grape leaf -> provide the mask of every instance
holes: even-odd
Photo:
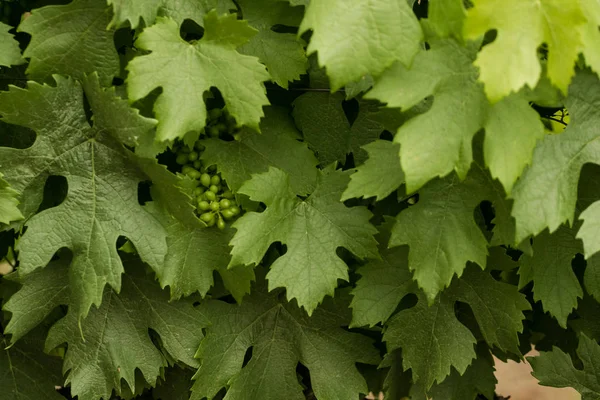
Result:
[[[19,65],[25,62],[21,55],[19,44],[9,32],[9,30],[13,29],[12,27],[1,22],[0,23],[0,66],[4,66]]]
[[[300,135],[284,108],[265,107],[265,116],[261,121],[260,128],[262,133],[258,134],[248,129],[243,129],[238,140],[228,142],[220,139],[209,139],[201,141],[206,148],[202,155],[202,159],[206,165],[216,165],[231,189],[235,192],[254,174],[267,171],[269,166],[274,166],[286,172],[290,178],[290,184],[295,192],[304,195],[314,190],[317,178],[316,166],[318,162],[313,154],[304,143],[298,141]]]
[[[383,338],[390,352],[398,348],[402,349],[404,370],[411,369],[414,381],[422,383],[427,392],[435,382],[441,383],[454,367],[462,376],[475,356],[474,347],[476,340],[472,333],[455,318],[454,305],[457,300],[466,303],[471,307],[482,335],[488,345],[519,354],[517,333],[522,331],[523,311],[531,308],[524,295],[520,294],[515,287],[495,280],[486,272],[472,265],[464,273],[461,279],[456,279],[450,287],[436,298],[431,306],[428,306],[425,296],[416,290],[418,301],[414,307],[400,311],[389,320]]]
[[[158,121],[140,115],[139,110],[129,107],[127,100],[118,97],[114,87],[107,89],[101,88],[99,77],[97,73],[93,73],[82,80],[82,85],[86,94],[89,103],[94,112],[91,120],[100,125],[105,129],[115,132],[115,137],[121,142],[129,146],[137,146],[144,137],[152,135],[154,128]]]
[[[362,197],[366,198],[375,196],[377,202],[386,197],[398,188],[404,181],[404,174],[400,166],[399,151],[399,145],[388,141],[377,140],[364,146],[364,150],[369,154],[369,159],[357,167],[356,172],[350,176],[350,181],[340,200],[344,201],[350,198],[358,197]]]
[[[30,16],[20,24],[18,31],[32,35],[31,41],[24,52],[24,56],[31,59],[27,72],[30,79],[42,81],[51,78],[52,74],[64,74],[80,79],[86,74],[97,72],[102,85],[108,86],[112,80],[119,72],[119,59],[113,42],[114,30],[106,28],[111,18],[111,10],[103,1],[93,0],[75,0],[66,5],[48,6],[33,10]]]
[[[71,392],[82,400],[104,398],[109,398],[113,390],[120,394],[121,379],[125,380],[131,390],[135,389],[135,371],[138,367],[145,380],[153,386],[162,368],[167,366],[166,356],[195,367],[197,363],[193,355],[203,336],[201,330],[209,324],[203,314],[193,307],[193,299],[170,302],[168,293],[162,290],[152,277],[146,275],[142,265],[132,265],[124,276],[122,290],[118,295],[111,288],[106,288],[101,306],[91,310],[87,318],[78,324],[78,314],[75,307],[71,306],[68,314],[51,328],[45,345],[48,351],[64,343],[68,343],[64,363],[64,370],[67,374],[66,382],[71,385]],[[148,329],[157,333],[167,356],[162,354],[152,342]]]
[[[334,92],[348,83],[357,81],[367,74],[378,76],[395,61],[399,60],[405,65],[409,65],[419,48],[423,35],[417,19],[406,1],[398,1],[376,0],[350,3],[342,0],[324,0],[310,2],[299,30],[300,35],[311,28],[313,32],[307,51],[308,55],[317,52],[320,66],[326,68]]]
[[[230,266],[256,264],[260,263],[270,245],[277,241],[287,246],[287,252],[273,263],[267,276],[270,290],[285,286],[288,300],[296,298],[299,304],[311,314],[326,295],[333,295],[338,279],[348,280],[347,264],[336,254],[337,247],[344,247],[358,257],[379,258],[375,239],[371,236],[377,231],[369,222],[371,214],[365,207],[346,208],[339,199],[349,180],[349,173],[329,170],[320,173],[316,188],[308,198],[304,199],[298,197],[291,187],[288,174],[271,166],[268,172],[255,175],[239,189],[239,193],[249,195],[251,200],[265,203],[267,207],[263,213],[248,212],[232,225],[237,231],[230,243],[232,247]]]
[[[224,231],[203,228],[199,225],[194,227],[176,220],[171,220],[171,224],[167,226],[167,242],[169,249],[165,261],[164,268],[157,273],[162,286],[169,286],[172,300],[198,292],[204,297],[213,284],[213,272],[217,271],[221,274],[225,284],[235,298],[240,302],[243,296],[250,291],[250,284],[254,277],[253,268],[241,266],[227,269],[230,258],[228,244],[234,234],[230,228]]]
[[[574,73],[575,62],[582,43],[580,30],[586,21],[579,2],[573,2],[561,0],[551,0],[541,3],[536,0],[512,0],[508,1],[490,0],[473,0],[474,7],[469,9],[464,27],[464,36],[469,39],[476,39],[492,29],[497,31],[497,38],[481,50],[475,63],[481,72],[480,80],[485,83],[485,91],[490,101],[495,102],[512,92],[516,92],[526,85],[533,89],[537,84],[541,73],[541,68],[537,52],[540,45],[545,42],[548,47],[548,76],[551,82],[566,93],[570,81]]]
[[[241,53],[258,57],[261,62],[265,64],[274,82],[284,88],[288,88],[288,81],[296,80],[307,71],[308,61],[304,49],[304,42],[292,33],[283,33],[275,32],[272,28],[277,25],[296,27],[300,24],[304,9],[300,7],[292,7],[284,1],[276,0],[239,0],[238,3],[244,19],[248,21],[249,25],[259,32],[240,48]]]
[[[415,290],[415,285],[408,267],[408,248],[404,246],[388,249],[387,245],[389,241],[390,231],[393,221],[388,221],[381,226],[377,237],[381,259],[369,261],[366,265],[358,269],[357,273],[361,276],[352,292],[353,298],[350,306],[353,310],[350,327],[358,327],[367,325],[371,327],[381,322],[386,322],[396,309],[404,296]]]
[[[511,195],[514,199],[512,214],[516,221],[516,241],[520,242],[530,235],[536,235],[547,228],[553,233],[564,221],[573,222],[577,197],[577,186],[582,166],[587,163],[600,164],[600,135],[597,128],[600,118],[600,98],[597,94],[600,90],[600,82],[596,76],[587,70],[577,73],[570,88],[566,104],[572,121],[561,135],[547,135],[545,139],[539,143],[534,152],[532,165],[524,173],[514,187]],[[589,218],[585,223],[590,223]],[[592,254],[585,253],[588,257]]]
[[[109,27],[119,27],[128,22],[134,29],[138,27],[143,19],[147,27],[151,25],[155,22],[157,15],[170,17],[180,24],[186,19],[191,19],[203,27],[204,21],[204,17],[211,9],[216,9],[219,14],[227,13],[230,10],[236,8],[234,3],[230,0],[107,0],[108,4],[113,6],[114,15],[110,23]]]
[[[497,381],[494,375],[494,363],[492,358],[488,351],[486,358],[479,354],[468,367],[462,376],[453,368],[449,376],[441,383],[433,386],[429,392],[430,398],[434,399],[455,400],[477,400],[478,394],[482,394],[489,399],[493,399],[495,395],[495,388]]]
[[[428,12],[427,19],[421,20],[421,24],[425,24],[424,29],[429,28],[435,33],[435,37],[442,38],[452,37],[458,40],[462,40],[463,27],[466,16],[466,12],[463,0],[439,0],[428,5]]]
[[[600,24],[600,3],[592,1],[581,1],[580,5],[583,13],[587,19],[587,23],[580,28],[581,32],[582,52],[585,57],[586,64],[590,66],[596,73],[600,72],[600,33],[598,28]]]
[[[397,222],[392,231],[389,246],[409,245],[409,267],[414,273],[414,277],[427,296],[429,303],[450,283],[454,274],[460,276],[468,261],[474,262],[485,268],[488,242],[474,219],[474,210],[487,196],[488,191],[483,172],[474,168],[465,181],[461,182],[455,174],[445,178],[431,181],[419,193],[419,201],[413,206],[400,212],[397,217]]]
[[[3,400],[65,400],[55,389],[55,386],[60,385],[62,379],[60,371],[61,359],[43,354],[43,340],[39,340],[37,336],[30,337],[13,346],[9,347],[9,341],[0,333],[0,387]]]
[[[20,289],[10,297],[2,309],[11,313],[11,318],[5,328],[5,333],[11,334],[11,344],[15,343],[45,320],[57,306],[70,304],[70,291],[68,275],[68,260],[62,259],[51,261],[45,268],[37,270],[25,276],[15,274],[9,275],[9,279],[22,285]]]
[[[572,387],[582,395],[582,400],[595,400],[600,399],[600,375],[598,372],[600,368],[599,362],[600,358],[600,346],[593,340],[584,335],[580,335],[579,345],[577,349],[577,353],[583,364],[583,369],[576,368],[573,363],[569,355],[565,353],[559,348],[555,348],[550,352],[542,352],[538,357],[528,357],[528,360],[532,366],[533,370],[533,375],[539,380],[541,385],[555,387]]]
[[[600,236],[600,201],[597,201],[587,208],[585,211],[581,213],[579,218],[584,221],[577,235],[578,238],[582,239],[584,245],[586,257],[589,257],[600,251],[600,242],[598,239]]]
[[[435,97],[429,110],[409,120],[398,129],[394,140],[401,144],[400,157],[402,168],[405,173],[408,192],[413,192],[434,177],[442,177],[455,170],[461,179],[465,177],[473,159],[471,148],[474,135],[482,128],[486,128],[485,149],[485,159],[494,177],[498,177],[507,191],[511,190],[513,183],[530,160],[537,140],[543,136],[543,127],[535,111],[531,110],[522,95],[511,96],[499,104],[490,107],[477,80],[478,72],[471,64],[474,56],[474,46],[463,47],[453,40],[431,40],[431,50],[423,50],[418,53],[410,70],[397,62],[377,79],[373,89],[364,96],[380,100],[390,107],[411,108],[429,96]],[[522,118],[519,124],[508,125],[506,121],[512,121],[515,113]],[[511,157],[505,155],[510,151]]]
[[[353,153],[355,162],[360,163],[366,159],[366,152],[360,147],[379,138],[385,127],[378,117],[385,112],[380,109],[378,105],[371,102],[360,102],[358,114],[354,122],[350,124],[342,107],[342,103],[345,98],[342,94],[334,94],[315,92],[308,92],[295,99],[294,104],[293,116],[298,127],[303,133],[305,140],[314,151],[322,165],[328,165],[335,161],[345,162],[347,154]]]
[[[583,250],[581,241],[575,238],[575,231],[562,225],[558,230],[550,234],[546,231],[535,237],[533,244],[533,256],[524,254],[520,261],[521,266],[519,271],[520,277],[519,287],[524,287],[528,282],[533,281],[534,300],[542,302],[543,308],[556,318],[562,327],[566,328],[568,316],[577,305],[577,299],[583,297],[583,292],[578,280],[572,268],[571,263],[574,257]]]
[[[136,42],[136,47],[152,53],[134,58],[128,65],[129,75],[127,79],[129,97],[131,101],[139,100],[158,87],[162,87],[162,92],[155,103],[154,110],[159,120],[157,131],[157,139],[162,141],[183,138],[188,131],[201,131],[206,123],[207,112],[202,94],[213,86],[219,89],[225,101],[228,111],[236,120],[239,125],[247,125],[258,130],[259,119],[263,116],[262,107],[268,103],[263,82],[269,79],[269,74],[256,58],[238,53],[235,49],[248,41],[257,32],[244,21],[238,21],[233,14],[219,17],[214,9],[205,16],[204,36],[194,44],[189,43],[180,38],[178,23],[168,18],[158,18],[156,24],[144,30]],[[157,65],[161,66],[158,74]]]
[[[24,218],[21,212],[18,208],[19,200],[18,202],[19,193],[10,187],[10,186],[3,178],[3,174],[0,172],[0,224],[9,224],[10,222],[20,220]]]
[[[73,300],[84,318],[92,304],[100,304],[105,283],[118,290],[123,269],[116,247],[117,238],[122,235],[133,242],[143,260],[156,268],[162,264],[167,250],[164,230],[155,218],[139,205],[137,197],[138,183],[148,179],[129,159],[127,152],[111,135],[122,136],[110,126],[102,126],[102,117],[90,128],[83,107],[83,96],[80,86],[71,79],[55,76],[56,87],[30,82],[27,90],[14,87],[0,94],[0,113],[6,122],[27,127],[37,132],[35,143],[27,149],[0,148],[0,167],[11,186],[23,194],[20,210],[27,219],[27,230],[18,243],[20,266],[20,273],[26,274],[47,264],[58,249],[68,246],[74,253],[69,279],[73,289]],[[45,181],[49,175],[63,175],[69,185],[67,197],[60,205],[43,211],[31,217],[41,203]],[[146,124],[141,118],[138,123]]]
[[[317,398],[357,399],[359,394],[368,392],[366,382],[356,368],[356,363],[378,364],[379,356],[369,338],[340,328],[347,325],[347,320],[334,308],[327,304],[317,309],[311,318],[294,304],[280,302],[277,295],[265,295],[266,290],[256,286],[240,307],[219,301],[209,301],[202,304],[199,309],[213,322],[197,353],[201,364],[196,374],[191,400],[212,399],[222,387],[228,386],[227,400],[305,400],[296,375],[297,364],[302,363],[310,372],[312,390]],[[247,364],[242,367],[245,354],[251,346],[252,356]]]

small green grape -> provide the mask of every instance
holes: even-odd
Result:
[[[188,154],[188,158],[189,162],[193,162],[197,160],[198,160],[199,155],[198,152],[194,151],[193,151]]]
[[[226,190],[222,195],[222,197],[229,199],[233,199],[234,198],[234,194],[229,190]]]
[[[211,185],[211,176],[207,173],[203,173],[200,178],[200,181],[203,186],[208,187]]]
[[[219,202],[215,201],[214,201],[210,203],[210,207],[212,211],[219,211],[220,207]]]
[[[210,208],[210,204],[205,200],[203,200],[198,202],[198,208],[203,211],[205,211],[209,209]]]
[[[180,150],[180,152],[186,154],[191,152],[191,149],[189,147],[185,146],[183,146]]]
[[[226,225],[224,220],[221,218],[219,218],[217,222],[217,227],[221,230],[225,229]]]
[[[208,135],[211,137],[217,137],[219,134],[219,128],[216,126],[212,126],[208,128]]]
[[[195,169],[188,165],[184,165],[181,172],[186,175],[188,175],[190,172],[191,171]]]
[[[234,217],[235,216],[233,211],[230,209],[226,209],[221,212],[221,213],[225,219],[230,219]]]
[[[210,120],[215,120],[221,117],[223,113],[222,109],[218,108],[215,108],[208,111],[208,116]]]
[[[193,162],[193,167],[196,169],[200,170],[202,166],[202,164],[200,160],[197,160]]]
[[[184,165],[187,164],[188,160],[188,155],[183,153],[182,154],[178,154],[176,158],[176,163],[180,165]]]
[[[190,178],[195,179],[200,179],[202,173],[197,170],[192,168],[187,174]]]
[[[196,197],[201,196],[205,191],[205,189],[201,187],[196,187],[193,192]]]
[[[197,151],[201,152],[205,150],[205,147],[200,140],[199,140],[195,142],[194,147]]]
[[[217,175],[215,175],[211,177],[211,184],[214,185],[219,185],[219,184],[221,181],[220,177]]]
[[[210,191],[215,193],[216,195],[219,191],[219,187],[215,185],[210,185],[209,189]]]
[[[226,199],[222,199],[220,202],[220,207],[224,209],[228,209],[231,205],[231,204],[230,200]]]
[[[240,214],[241,210],[238,206],[232,206],[234,207],[230,207],[229,210],[231,210],[233,212],[234,216]]]
[[[207,212],[202,214],[201,213],[200,219],[205,222],[207,223],[213,220],[214,220],[215,216],[212,212]]]
[[[216,126],[219,132],[227,132],[228,130],[227,125],[223,123],[218,123]]]
[[[216,195],[215,193],[211,191],[208,191],[204,193],[204,197],[205,196],[207,200],[212,201],[216,200]]]
[[[214,226],[216,221],[216,220],[214,217],[213,219],[208,222],[207,221],[207,226],[210,227]]]

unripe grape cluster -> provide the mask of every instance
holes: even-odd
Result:
[[[215,226],[223,230],[226,226],[226,221],[230,221],[240,215],[241,210],[233,194],[214,166],[205,167],[200,156],[205,149],[201,141],[196,141],[193,148],[177,142],[172,150],[176,153],[176,163],[181,166],[181,172],[196,181],[197,185],[193,192],[193,196],[199,218],[210,227]],[[223,109],[216,108],[209,111],[209,119],[205,131],[208,136],[217,137],[222,133],[232,134],[236,131],[235,122]]]

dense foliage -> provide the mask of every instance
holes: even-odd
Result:
[[[0,398],[4,400],[107,399],[348,400],[383,391],[386,399],[493,400],[495,383],[493,358],[521,360],[533,345],[543,353],[531,363],[542,385],[576,388],[585,400],[600,399],[600,16],[600,0],[114,0],[4,0],[0,2],[0,294]]]

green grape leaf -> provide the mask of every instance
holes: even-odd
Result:
[[[350,306],[353,310],[352,315],[352,321],[350,327],[373,326],[381,322],[386,322],[396,309],[402,298],[417,289],[408,267],[408,248],[404,246],[388,249],[389,234],[390,222],[381,227],[378,236],[379,248],[382,259],[369,261],[366,265],[358,269],[357,273],[361,276],[352,292],[353,298]]]
[[[116,247],[118,236],[125,236],[135,245],[141,258],[155,268],[162,265],[166,251],[166,233],[158,221],[137,201],[138,183],[149,178],[131,162],[127,151],[112,136],[124,136],[109,125],[105,126],[101,117],[91,127],[86,119],[82,90],[74,80],[56,76],[56,87],[29,82],[29,89],[12,88],[0,94],[0,112],[5,122],[22,125],[35,131],[37,135],[34,145],[25,149],[0,147],[0,167],[11,186],[23,194],[20,209],[27,220],[27,230],[18,243],[20,265],[18,270],[23,274],[30,273],[37,268],[46,266],[58,249],[65,247],[70,248],[74,254],[69,276],[74,304],[78,304],[78,310],[84,318],[92,304],[100,304],[106,283],[118,290],[123,269]],[[33,215],[42,201],[44,183],[51,174],[64,176],[68,184],[68,192],[65,199],[60,205]]]
[[[452,37],[458,40],[462,40],[463,27],[466,16],[466,12],[463,0],[439,0],[429,4],[427,19],[421,21],[421,23],[434,32],[436,37],[441,38],[445,38]]]
[[[307,145],[297,140],[300,136],[293,122],[285,109],[273,107],[265,107],[265,116],[261,121],[260,128],[262,133],[258,134],[248,129],[242,129],[239,140],[231,141],[226,141],[218,139],[209,139],[201,141],[206,148],[201,156],[206,165],[216,165],[229,186],[234,192],[238,191],[244,182],[250,179],[252,174],[266,172],[271,165],[286,172],[290,178],[290,184],[295,192],[304,195],[314,190],[317,178],[317,171],[315,167],[318,163],[313,153],[308,149]]]
[[[106,129],[116,133],[116,138],[123,143],[129,146],[136,146],[147,136],[151,136],[158,121],[141,116],[138,110],[129,106],[128,101],[117,96],[114,87],[107,89],[101,88],[99,77],[97,73],[93,73],[82,80],[82,84],[91,108],[94,110],[92,120]]]
[[[583,241],[586,257],[590,257],[600,251],[600,240],[597,239],[600,237],[600,200],[591,205],[581,213],[579,217],[583,222],[577,236],[579,238]]]
[[[578,298],[583,297],[583,291],[573,270],[571,264],[574,257],[583,250],[581,241],[575,238],[575,230],[562,225],[558,230],[550,234],[546,231],[535,237],[533,244],[533,256],[524,254],[520,261],[521,266],[519,271],[520,277],[519,287],[525,286],[528,282],[533,281],[534,300],[541,301],[543,308],[556,318],[560,325],[565,329],[567,324],[567,318],[571,312],[577,305]]]
[[[43,353],[43,341],[36,336],[29,337],[10,347],[7,338],[0,334],[0,386],[3,400],[65,400],[54,388],[62,383],[61,368],[61,362],[60,358],[47,355]]]
[[[370,75],[365,75],[360,79],[356,82],[351,82],[345,85],[345,99],[349,100],[359,96],[362,93],[367,91],[373,87],[374,81],[373,77]]]
[[[579,2],[568,2],[561,0],[552,0],[541,2],[534,0],[512,0],[508,1],[490,0],[473,0],[474,7],[469,9],[464,27],[464,37],[470,39],[476,39],[492,29],[497,31],[497,38],[481,50],[475,63],[481,72],[480,80],[485,83],[485,91],[490,101],[495,102],[513,92],[517,92],[527,84],[531,89],[536,86],[541,74],[541,68],[538,56],[538,48],[544,42],[548,47],[548,76],[551,82],[565,93],[574,73],[575,62],[580,51],[582,42],[580,30],[585,23],[586,19]]]
[[[320,66],[326,68],[334,92],[348,83],[357,81],[367,74],[377,76],[397,60],[408,66],[419,49],[423,35],[415,14],[405,1],[374,0],[349,4],[342,0],[324,0],[310,2],[299,30],[300,35],[311,28],[313,32],[307,51],[308,55],[317,52]]]
[[[600,98],[596,95],[600,89],[600,82],[596,76],[587,70],[577,74],[570,88],[566,105],[569,111],[571,120],[564,132],[558,135],[547,135],[545,139],[539,143],[534,152],[532,165],[524,173],[514,187],[511,195],[514,200],[512,214],[516,221],[516,239],[519,243],[531,235],[536,235],[547,228],[553,233],[563,222],[573,223],[577,198],[577,187],[581,169],[586,162],[600,164],[600,134],[597,128],[600,120]]]
[[[109,27],[120,27],[128,22],[134,29],[138,27],[143,19],[147,27],[151,25],[155,22],[158,15],[170,17],[180,24],[186,19],[191,19],[203,27],[205,15],[212,9],[216,9],[219,14],[227,13],[230,10],[236,8],[234,3],[230,0],[107,0],[108,4],[113,6],[113,17],[110,23]]]
[[[8,224],[14,221],[22,220],[24,217],[18,207],[19,203],[18,196],[19,198],[19,192],[11,188],[9,184],[3,179],[3,174],[0,172],[0,224]]]
[[[11,318],[5,328],[5,333],[11,334],[11,344],[13,344],[44,321],[57,306],[70,304],[70,291],[68,273],[68,262],[63,259],[52,261],[45,268],[39,269],[25,276],[15,275],[9,276],[9,280],[14,280],[23,286],[4,304],[3,309],[11,313]]]
[[[239,49],[241,53],[257,57],[267,68],[274,82],[284,88],[288,88],[288,81],[296,80],[307,71],[308,61],[304,49],[304,42],[292,33],[279,33],[272,30],[274,26],[279,25],[297,27],[302,19],[304,9],[300,7],[292,7],[284,1],[276,0],[239,0],[238,2],[244,19],[252,27],[258,30],[258,33]]]
[[[133,392],[136,382],[135,369],[139,369],[145,381],[154,386],[162,368],[167,366],[167,356],[196,368],[198,361],[192,357],[203,336],[202,330],[209,324],[203,314],[192,306],[193,299],[170,302],[168,293],[161,290],[157,282],[145,273],[141,264],[131,265],[123,279],[122,291],[118,294],[106,287],[101,307],[92,309],[86,319],[78,323],[78,313],[71,306],[68,314],[51,328],[45,345],[48,351],[64,343],[68,343],[64,363],[64,370],[67,374],[66,383],[71,385],[72,394],[83,400],[103,398],[108,399],[113,390],[120,394],[122,378]],[[149,333],[150,328],[159,336],[164,354],[155,346]]]
[[[507,97],[492,105],[484,125],[486,133],[484,147],[484,155],[486,164],[489,168],[492,177],[497,178],[502,184],[507,194],[511,194],[513,186],[527,165],[531,163],[534,150],[538,141],[544,137],[544,127],[536,111],[529,106],[527,98],[523,94],[519,93]]]
[[[198,292],[204,297],[213,284],[213,272],[217,271],[221,274],[227,289],[233,289],[232,293],[239,302],[250,289],[250,283],[254,278],[253,270],[249,267],[241,266],[227,269],[230,258],[228,244],[233,235],[233,230],[227,229],[223,231],[214,229],[202,228],[199,224],[195,227],[172,219],[167,228],[167,242],[169,249],[165,261],[164,268],[157,273],[162,286],[169,286],[172,300]],[[230,281],[234,286],[229,285]]]
[[[4,66],[19,65],[25,62],[21,55],[19,44],[9,32],[9,30],[13,29],[12,27],[1,22],[0,23],[0,66]]]
[[[600,301],[600,254],[596,254],[588,259],[584,275],[584,281],[585,287],[588,293]]]
[[[477,82],[478,70],[472,65],[474,46],[468,48],[461,46],[453,40],[430,41],[431,48],[418,53],[410,70],[397,62],[377,79],[373,89],[364,96],[380,100],[390,107],[411,108],[430,96],[434,97],[431,108],[409,120],[398,129],[395,139],[400,145],[400,157],[402,168],[405,173],[408,193],[417,190],[432,178],[445,176],[454,170],[462,180],[466,175],[472,162],[472,139],[481,128],[486,128],[485,149],[485,159],[493,175],[501,180],[506,190],[510,191],[514,182],[531,159],[536,142],[543,134],[543,126],[535,112],[529,106],[522,95],[511,96],[501,103],[490,107],[482,90],[481,84]],[[513,121],[515,113],[522,118],[518,124],[509,125],[507,121]]]
[[[24,57],[31,59],[27,72],[30,79],[42,81],[51,78],[52,74],[62,74],[81,79],[87,74],[97,72],[102,85],[107,87],[119,72],[119,59],[113,40],[114,30],[106,28],[111,18],[111,10],[103,1],[93,0],[75,0],[66,5],[48,6],[33,10],[30,16],[21,23],[18,30],[30,34],[32,38],[24,53]]]
[[[369,154],[369,158],[362,164],[356,168],[356,172],[351,175],[349,183],[341,198],[344,201],[350,198],[357,198],[362,197],[367,198],[375,196],[376,201],[381,200],[389,195],[399,187],[404,181],[404,174],[400,166],[399,151],[399,145],[388,141],[377,140],[362,147]]]
[[[486,263],[488,242],[474,218],[475,208],[484,200],[491,196],[484,171],[474,168],[463,182],[454,174],[445,178],[432,181],[420,190],[418,203],[398,213],[396,224],[391,232],[390,246],[409,245],[409,267],[414,273],[414,277],[427,296],[430,302],[449,284],[456,273],[459,277],[469,261],[485,267]]]
[[[240,188],[239,192],[248,195],[251,200],[264,203],[267,207],[263,213],[248,212],[232,225],[237,231],[230,243],[232,247],[230,266],[259,264],[272,243],[279,242],[287,246],[287,251],[273,263],[267,276],[270,290],[285,286],[288,300],[295,299],[311,314],[326,295],[333,295],[339,279],[348,280],[348,267],[336,252],[337,248],[344,247],[359,258],[379,258],[376,241],[372,236],[377,230],[368,222],[372,214],[364,207],[346,208],[339,199],[349,180],[349,173],[329,170],[320,174],[316,188],[307,199],[299,198],[290,185],[289,175],[271,166],[267,172],[255,175]]]
[[[538,357],[528,357],[528,360],[532,366],[533,370],[533,375],[539,380],[541,385],[555,387],[571,387],[578,391],[582,396],[582,400],[595,400],[600,399],[600,375],[598,372],[600,369],[600,346],[593,340],[584,335],[580,335],[579,344],[577,349],[577,353],[583,364],[583,370],[574,366],[570,356],[562,351],[560,348],[554,347],[551,352],[542,352]]]
[[[365,380],[356,368],[356,363],[378,364],[379,356],[368,337],[341,329],[349,323],[335,308],[319,307],[310,318],[294,304],[277,301],[277,295],[265,295],[265,290],[255,287],[251,296],[247,297],[241,307],[218,301],[207,301],[199,307],[212,323],[197,353],[201,364],[196,374],[191,400],[212,399],[222,387],[228,387],[227,398],[231,400],[301,400],[306,399],[296,375],[297,364],[302,363],[310,372],[312,389],[316,397],[350,399],[368,391]],[[247,364],[241,367],[248,347],[252,347],[252,356]]]
[[[592,1],[581,1],[580,5],[583,13],[587,19],[587,23],[581,27],[582,52],[585,58],[586,64],[590,66],[596,73],[600,72],[600,33],[598,28],[600,24],[600,3]]]
[[[493,399],[495,395],[495,388],[497,381],[494,375],[494,363],[491,356],[488,352],[486,357],[479,355],[473,361],[466,370],[464,374],[460,375],[453,367],[449,376],[441,383],[433,386],[429,392],[429,398],[435,399],[454,400],[476,400],[479,394],[483,394],[487,399]]]
[[[315,92],[308,92],[297,98],[294,102],[293,116],[297,126],[302,131],[305,140],[314,151],[322,165],[328,165],[336,161],[345,162],[347,154],[353,153],[355,162],[360,163],[367,158],[365,150],[361,149],[362,146],[379,138],[385,127],[380,117],[384,112],[378,105],[371,102],[359,102],[359,113],[351,126],[341,105],[345,98],[341,93],[334,94]]]
[[[129,75],[127,79],[129,97],[131,101],[139,100],[158,87],[162,87],[162,91],[155,103],[154,110],[159,122],[157,130],[157,139],[163,141],[181,138],[189,131],[199,131],[205,128],[207,113],[202,94],[212,87],[218,88],[224,99],[230,114],[234,117],[239,125],[247,125],[258,130],[258,124],[263,114],[262,107],[269,104],[263,82],[269,79],[269,75],[262,64],[254,57],[243,55],[237,52],[236,48],[247,42],[257,32],[244,21],[238,21],[234,14],[219,16],[214,10],[205,15],[204,36],[194,44],[186,42],[180,37],[178,24],[174,20],[167,18],[158,18],[156,24],[144,30],[136,41],[136,47],[152,53],[134,58],[128,65]],[[162,66],[157,74],[157,65]]]
[[[517,333],[522,331],[523,311],[531,308],[524,295],[520,294],[515,286],[496,281],[486,272],[471,265],[460,279],[456,279],[450,287],[436,298],[431,306],[428,306],[425,296],[417,291],[418,302],[414,307],[400,311],[389,320],[383,338],[390,352],[398,348],[402,349],[404,370],[411,369],[413,380],[424,385],[424,390],[428,391],[436,381],[440,384],[450,373],[453,366],[462,376],[475,357],[474,347],[476,340],[471,331],[455,318],[454,305],[456,301],[467,303],[471,308],[484,339],[491,346],[496,346],[502,350],[519,353]]]

